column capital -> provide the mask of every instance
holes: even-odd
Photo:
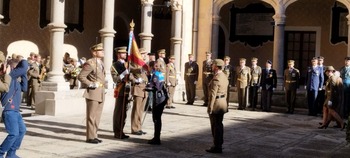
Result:
[[[181,44],[182,42],[182,38],[176,37],[174,37],[169,40],[173,41],[173,43],[177,44]]]
[[[182,10],[182,1],[180,0],[171,0],[171,6],[173,11],[178,11]]]
[[[286,17],[284,14],[275,14],[273,17],[275,24],[275,26],[285,25],[285,21]]]
[[[144,5],[153,5],[154,0],[141,0],[141,4]]]

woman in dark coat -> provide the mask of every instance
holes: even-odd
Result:
[[[149,140],[147,144],[159,145],[161,144],[160,137],[162,122],[161,117],[168,98],[168,93],[165,87],[165,83],[164,76],[160,70],[159,71],[159,66],[157,62],[153,63],[149,65],[153,65],[154,72],[150,81],[146,88],[147,91],[152,91],[153,93],[153,100],[152,117],[154,124],[154,135],[153,139]]]

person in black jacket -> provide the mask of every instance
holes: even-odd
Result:
[[[165,86],[165,78],[159,68],[159,63],[155,61],[154,66],[154,72],[151,79],[146,88],[146,91],[152,91],[153,93],[152,117],[154,124],[154,135],[153,139],[149,140],[148,144],[156,145],[160,145],[161,144],[160,137],[162,122],[161,118],[164,108],[167,103],[168,97],[168,93]]]
[[[271,103],[273,92],[275,89],[277,85],[277,79],[276,70],[275,70],[271,68],[272,64],[273,63],[269,60],[267,60],[266,64],[266,68],[262,69],[261,84],[261,102],[262,110],[265,111],[269,112],[271,109]]]

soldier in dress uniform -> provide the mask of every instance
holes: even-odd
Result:
[[[252,76],[249,86],[250,84],[249,91],[249,98],[250,106],[252,109],[254,111],[257,105],[258,95],[258,90],[260,86],[261,79],[261,75],[262,71],[261,67],[257,65],[258,59],[258,58],[253,57],[251,60],[251,65],[252,63],[251,70],[251,76]]]
[[[272,69],[272,62],[269,60],[267,60],[266,64],[266,68],[262,69],[261,82],[261,106],[263,111],[269,112],[271,109],[271,103],[273,92],[276,89],[277,85],[277,77],[276,70]]]
[[[212,135],[214,139],[213,140],[213,144],[214,144],[211,148],[206,150],[207,152],[214,153],[222,153],[223,135],[224,131],[223,126],[223,117],[226,112],[228,112],[228,105],[226,99],[227,90],[228,84],[227,75],[222,71],[225,65],[224,61],[220,59],[216,59],[213,63],[212,69],[214,73],[214,77],[213,78],[209,84],[209,90],[208,97],[209,101],[207,111],[209,115],[211,126]]]
[[[202,72],[202,84],[204,97],[203,98],[204,103],[203,106],[207,106],[208,104],[208,90],[209,86],[208,84],[212,79],[213,78],[212,63],[213,62],[211,58],[212,55],[211,52],[206,52],[206,59],[207,60],[203,61]]]
[[[30,78],[28,82],[29,82],[29,90],[27,98],[27,106],[30,106],[33,110],[35,107],[35,99],[36,91],[37,93],[40,89],[42,68],[41,59],[41,55],[37,54],[36,53],[34,60],[30,66],[29,70],[28,71],[28,78]]]
[[[285,95],[285,99],[287,106],[288,109],[286,113],[291,114],[295,113],[294,112],[295,103],[296,97],[296,92],[299,87],[299,83],[300,73],[298,69],[294,68],[294,65],[295,61],[293,60],[288,60],[288,67],[284,72],[284,83]]]
[[[78,61],[76,59],[72,58],[71,59],[71,64],[73,67],[73,68],[69,70],[70,75],[70,79],[69,81],[70,85],[70,89],[79,88],[79,83],[77,79],[77,77],[79,74],[81,70],[80,66],[79,68],[77,64]]]
[[[131,133],[135,135],[139,135],[146,134],[146,132],[142,131],[142,127],[141,120],[145,104],[146,104],[148,94],[145,90],[145,88],[148,82],[147,73],[142,67],[136,67],[130,66],[130,73],[129,80],[131,81],[132,85],[131,93],[133,96],[133,106],[131,114]],[[142,48],[140,48],[139,51],[142,57],[145,58],[146,54],[146,51]]]
[[[318,66],[318,59],[315,57],[311,59],[311,62],[312,66],[308,68],[306,79],[307,82],[305,88],[307,91],[308,107],[309,111],[308,115],[311,116],[317,116],[317,110],[316,101],[319,89],[320,90],[322,90],[324,79],[323,69],[322,68]]]
[[[159,68],[161,72],[162,72],[165,77],[166,73],[165,75],[166,71],[166,64],[164,59],[165,59],[166,52],[165,49],[162,49],[158,50],[158,56],[157,63],[158,63],[160,67]]]
[[[173,55],[171,55],[169,59],[169,63],[167,65],[165,81],[166,82],[169,95],[168,101],[166,107],[166,108],[170,109],[171,108],[176,108],[172,105],[173,101],[173,98],[176,86],[178,81],[177,82],[176,73],[177,73],[176,70],[174,63],[175,61],[175,56]]]
[[[228,83],[229,83],[227,91],[227,95],[226,100],[227,98],[227,103],[229,106],[230,91],[230,87],[234,86],[234,69],[232,65],[230,65],[230,58],[229,56],[225,56],[224,59],[225,64],[224,69],[223,73],[224,72],[227,75],[228,79]]]
[[[187,102],[186,104],[191,105],[193,105],[195,99],[196,93],[195,95],[196,86],[198,79],[198,64],[194,61],[193,60],[194,57],[193,54],[189,54],[188,57],[189,57],[189,61],[185,63],[185,70],[184,77],[186,90]]]
[[[350,57],[346,57],[345,60],[345,66],[340,69],[340,74],[343,81],[344,89],[343,87],[344,95],[344,100],[343,109],[341,115],[345,117],[346,119],[349,115],[350,109]]]
[[[245,110],[247,105],[248,100],[247,95],[248,88],[251,78],[251,69],[245,65],[246,63],[246,59],[244,58],[240,58],[240,66],[237,66],[236,70],[235,81],[236,81],[235,83],[237,88],[238,94],[238,103],[239,105],[238,110]]]
[[[127,106],[129,99],[130,85],[128,84],[129,80],[129,74],[128,65],[126,59],[127,48],[126,46],[124,47],[119,47],[114,50],[117,52],[117,61],[113,63],[111,69],[111,73],[114,83],[120,88],[118,94],[115,94],[116,99],[114,112],[113,115],[113,125],[114,137],[118,139],[126,139],[130,137],[124,133],[123,130],[125,125],[125,121],[127,112]]]
[[[103,142],[98,137],[97,133],[98,129],[103,108],[105,97],[105,76],[104,65],[102,59],[104,56],[103,46],[101,42],[100,44],[93,45],[90,49],[93,57],[86,62],[85,62],[79,75],[78,76],[78,80],[88,86],[86,90],[83,95],[86,100],[86,107],[87,111],[86,116],[86,142],[88,143],[97,144]]]

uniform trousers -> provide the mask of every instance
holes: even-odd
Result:
[[[203,79],[202,86],[203,88],[204,98],[203,100],[205,105],[207,105],[208,101],[208,97],[209,93],[208,95],[209,87],[209,82],[212,80],[213,76],[209,75],[211,76],[205,77]]]
[[[213,141],[214,143],[214,147],[217,148],[222,148],[223,140],[224,129],[223,128],[223,118],[224,114],[209,114],[209,115],[211,126],[212,135],[214,139]]]
[[[343,111],[339,113],[339,114],[345,118],[347,118],[349,116],[350,110],[350,92],[345,91],[344,94],[344,104],[342,105],[343,107]]]
[[[185,83],[186,90],[187,102],[191,104],[194,102],[195,98],[195,94],[196,84],[195,86],[194,82],[195,81],[191,82],[188,80],[185,81],[186,85]]]
[[[29,82],[28,92],[27,99],[27,106],[31,106],[35,105],[35,97],[37,91],[38,93],[40,86],[40,82],[39,84],[38,79],[31,79]]]
[[[87,140],[90,139],[98,138],[98,137],[97,133],[100,121],[101,116],[103,109],[104,102],[100,102],[88,99],[86,99],[86,106],[87,104],[86,111],[87,109],[86,116],[86,134]]]
[[[142,126],[141,124],[143,111],[147,100],[147,97],[143,97],[135,96],[133,98],[133,106],[131,114],[131,132],[137,132],[142,130]]]
[[[128,95],[123,96],[119,96],[116,100],[115,105],[113,116],[113,126],[114,136],[120,138],[124,135],[123,128],[124,130],[126,116],[127,114],[127,109]]]
[[[323,106],[325,99],[325,90],[322,90],[318,92],[316,103],[315,102],[317,112],[318,114],[322,114],[323,112]]]
[[[238,109],[242,110],[243,108],[243,111],[246,107],[247,103],[247,87],[243,88],[239,88],[237,89],[238,91],[238,102],[239,106]]]
[[[295,104],[296,98],[296,89],[292,89],[294,90],[285,90],[285,98],[288,110],[288,112],[289,112],[293,113],[294,111]]]
[[[308,104],[309,112],[308,114],[313,116],[317,116],[317,110],[316,101],[318,93],[318,90],[308,90],[307,92]]]
[[[262,88],[261,93],[261,106],[263,110],[263,111],[267,111],[267,112],[271,111],[271,103],[272,99],[273,91],[272,89],[268,90],[265,89],[264,91]]]
[[[20,146],[24,136],[26,132],[26,127],[24,123],[21,115],[20,112],[16,111],[8,110],[10,111],[4,111],[2,115],[5,126],[5,128],[8,134],[4,141],[3,142],[0,146],[0,158],[1,156],[2,158],[6,151],[7,153],[6,157],[17,157],[16,155],[16,151]]]
[[[249,99],[251,108],[255,109],[257,105],[258,96],[258,92],[259,86],[250,86],[249,89]]]
[[[174,93],[175,91],[175,86],[169,86],[168,89],[169,97],[167,102],[167,106],[169,107],[172,106]]]
[[[164,109],[165,104],[166,106],[167,100],[164,101],[164,102],[157,105],[154,105],[152,111],[152,117],[154,125],[154,139],[156,140],[160,140],[160,137],[162,125],[162,121],[161,117]]]

